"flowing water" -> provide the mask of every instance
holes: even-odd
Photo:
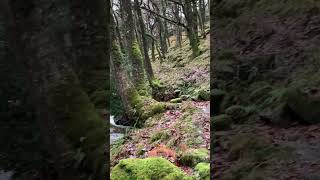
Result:
[[[0,171],[0,180],[11,180],[14,173],[13,171],[6,171],[8,172],[1,170]]]
[[[130,126],[125,126],[119,125],[115,123],[114,116],[110,116],[110,126],[111,124],[110,131],[110,144],[114,143],[117,140],[123,137],[124,137],[125,134],[127,130],[131,128]]]

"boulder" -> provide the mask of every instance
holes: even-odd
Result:
[[[193,180],[189,175],[184,174],[182,170],[167,160],[163,158],[159,157],[151,157],[153,158],[140,159],[136,158],[132,158],[120,160],[120,162],[112,169],[111,174],[111,180],[119,180],[148,179],[156,179],[171,180],[175,179],[188,180]]]

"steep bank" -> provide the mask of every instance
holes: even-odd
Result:
[[[320,90],[319,70],[320,64],[320,3],[316,1],[295,0],[291,1],[280,0],[247,0],[241,1],[223,0],[214,2],[212,32],[215,36],[214,41],[213,54],[211,61],[212,73],[211,92],[214,102],[213,117],[210,122],[215,130],[211,143],[214,149],[211,172],[212,177],[220,179],[310,179],[314,177],[319,177],[319,170],[320,166],[319,157],[316,152],[320,150],[319,144],[320,100],[319,94]]]

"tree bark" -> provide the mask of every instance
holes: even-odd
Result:
[[[142,43],[144,54],[144,63],[147,74],[148,79],[150,83],[154,78],[154,76],[151,63],[150,60],[148,52],[148,45],[146,35],[146,30],[143,19],[142,14],[138,0],[135,0],[135,8],[137,13],[139,25],[140,25],[141,35],[142,39]]]
[[[135,35],[135,26],[133,16],[131,0],[122,0],[120,5],[121,7],[121,11],[123,18],[125,26],[125,34],[124,32],[127,42],[128,56],[132,63],[132,72],[133,82],[134,84],[137,88],[139,92],[145,93],[146,85],[145,73],[144,68],[143,60],[139,45],[137,39]]]
[[[106,125],[97,112],[93,102],[91,102],[87,93],[87,85],[84,89],[81,82],[73,68],[77,61],[74,60],[78,55],[69,49],[73,49],[69,36],[71,32],[70,26],[72,25],[71,16],[78,14],[71,11],[70,4],[73,2],[62,3],[58,3],[48,0],[44,0],[40,2],[36,1],[16,1],[11,3],[18,29],[22,31],[17,39],[18,43],[23,45],[24,58],[23,59],[29,70],[30,95],[32,96],[32,103],[35,109],[43,140],[44,146],[49,153],[54,163],[54,170],[58,176],[54,179],[78,179],[105,179],[107,174],[106,159],[104,155],[105,143],[109,140],[106,136]],[[80,153],[85,156],[75,159],[73,158]],[[89,53],[96,53],[95,49],[90,48]],[[100,44],[99,49],[104,49],[105,46]],[[108,4],[102,4],[108,7]],[[78,29],[80,33],[82,29]]]

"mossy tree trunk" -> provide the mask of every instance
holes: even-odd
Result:
[[[181,26],[177,26],[176,29],[176,45],[177,47],[181,47],[182,39],[182,31]],[[177,22],[180,22],[181,21],[180,12],[180,8],[178,4],[174,4],[174,15]]]
[[[199,45],[199,41],[197,31],[195,31],[196,27],[195,29],[196,22],[195,21],[197,17],[193,9],[195,3],[194,0],[185,0],[185,4],[183,6],[183,10],[188,26],[187,33],[187,37],[188,35],[190,45],[192,49],[193,55],[195,57],[199,55],[200,53]]]
[[[148,44],[146,34],[146,30],[143,19],[142,14],[140,7],[139,1],[137,0],[135,0],[134,3],[135,3],[135,7],[137,14],[141,32],[142,43],[144,54],[144,63],[147,74],[148,79],[150,83],[154,78],[154,74],[153,72],[151,63],[148,52]]]
[[[124,30],[124,34],[126,38],[127,44],[126,43],[127,47],[128,56],[132,63],[132,73],[133,81],[134,85],[138,88],[139,93],[145,93],[146,85],[145,69],[144,68],[143,58],[140,49],[135,33],[135,23],[134,23],[132,7],[131,0],[122,0],[124,1],[120,1],[120,5],[121,13],[123,18],[125,31]]]
[[[127,117],[132,120],[136,118],[135,108],[137,108],[137,105],[141,104],[140,100],[141,98],[128,75],[127,71],[126,71],[124,63],[125,63],[123,55],[119,45],[119,41],[116,38],[116,33],[113,29],[112,34],[112,39],[111,60],[111,64],[112,72],[115,78],[116,82],[116,87],[121,98]],[[112,30],[115,25],[114,19],[112,21]]]
[[[71,8],[71,14],[73,15],[71,28],[72,42],[72,48],[74,51],[76,61],[75,64],[78,76],[82,85],[85,89],[89,96],[96,106],[98,108],[108,109],[107,104],[108,93],[107,91],[108,87],[109,73],[109,67],[108,62],[109,52],[107,51],[108,41],[107,37],[108,27],[108,13],[107,0],[84,0],[80,1],[76,0],[70,0]],[[65,38],[69,38],[67,33]]]
[[[79,62],[75,58],[80,57],[79,54],[72,51],[74,49],[71,37],[88,37],[83,35],[80,27],[71,30],[75,22],[71,19],[79,14],[70,6],[75,2],[69,1],[62,2],[49,0],[37,1],[34,0],[30,1],[11,1],[17,27],[21,32],[18,38],[18,44],[23,45],[24,58],[24,62],[29,69],[28,80],[30,87],[29,91],[41,131],[41,136],[43,140],[45,149],[50,154],[50,160],[54,162],[52,171],[58,176],[53,179],[63,179],[78,180],[91,178],[96,179],[106,179],[107,172],[106,161],[106,157],[104,156],[105,144],[108,140],[106,133],[106,124],[97,112],[93,102],[90,99],[88,93],[91,86],[84,84],[81,78],[78,78],[78,72],[73,69]],[[104,58],[103,61],[107,62],[107,55],[100,55],[100,50],[105,48],[104,44],[94,45],[98,49],[91,48],[84,52],[92,54],[96,54],[99,51],[97,58]],[[103,7],[110,7],[107,1],[99,1]],[[80,24],[88,20],[83,17],[78,19]],[[107,34],[103,34],[102,39],[106,40]],[[100,85],[106,87],[107,81]],[[80,7],[78,11],[84,11]],[[107,22],[106,17],[102,18]],[[107,32],[107,27],[103,29]],[[45,179],[51,179],[49,176]],[[88,71],[93,70],[89,68]]]

